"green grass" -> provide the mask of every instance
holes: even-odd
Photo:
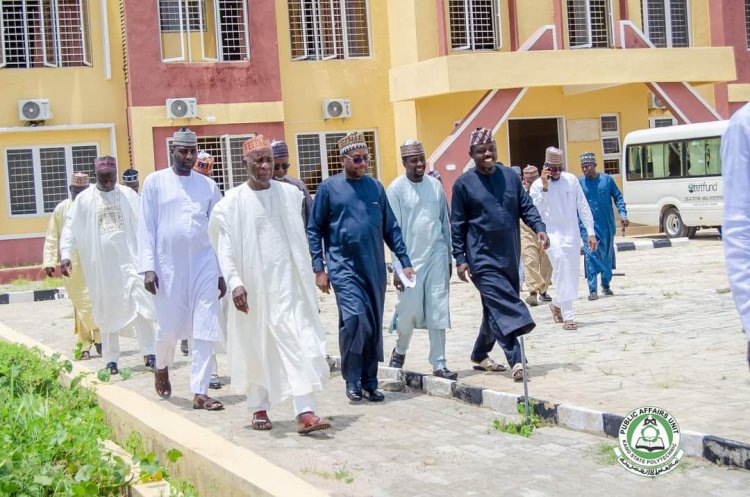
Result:
[[[346,484],[352,484],[355,478],[345,465],[334,467],[334,471],[321,470],[317,470],[306,468],[302,470],[302,474],[311,474],[326,480],[330,480],[339,481]]]
[[[30,280],[26,278],[17,278],[6,284],[0,285],[0,293],[20,292],[22,291],[37,290],[52,289],[64,286],[63,285],[63,277],[48,277],[43,280]]]
[[[604,465],[613,465],[617,464],[617,457],[613,450],[615,446],[609,443],[601,442],[589,448],[589,453],[594,460],[599,464]]]
[[[530,412],[529,417],[525,417],[525,407],[523,402],[517,404],[517,410],[523,419],[517,422],[515,421],[502,420],[498,418],[493,419],[492,424],[492,428],[497,431],[522,436],[526,438],[530,438],[535,428],[543,426],[541,419],[534,411],[534,401],[530,402]]]

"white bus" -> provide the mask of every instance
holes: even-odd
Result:
[[[727,127],[728,121],[681,125],[643,130],[632,132],[626,136],[623,147],[624,152],[622,181],[624,199],[627,205],[628,217],[631,222],[647,225],[659,226],[668,237],[692,237],[699,228],[721,227],[723,206],[723,180],[721,174],[720,144],[722,135]]]

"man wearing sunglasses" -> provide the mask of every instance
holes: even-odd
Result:
[[[561,149],[550,147],[545,151],[545,162],[540,178],[533,183],[530,189],[530,194],[547,227],[550,243],[547,253],[553,268],[552,278],[555,294],[550,307],[555,323],[563,323],[564,330],[576,330],[577,326],[574,317],[573,306],[578,290],[580,263],[581,237],[579,227],[579,217],[588,234],[588,244],[591,251],[595,251],[597,244],[594,234],[594,223],[590,208],[576,176],[564,171],[564,155]]]
[[[346,382],[346,395],[353,402],[365,399],[375,402],[384,400],[384,395],[377,390],[377,378],[378,362],[383,360],[382,322],[386,284],[384,241],[392,251],[404,269],[404,274],[412,281],[415,276],[402,235],[381,183],[366,174],[370,161],[368,146],[362,133],[354,131],[337,142],[344,171],[325,180],[318,186],[307,230],[317,288],[327,294],[333,285],[339,314],[339,343],[342,375]]]
[[[272,179],[290,184],[298,188],[304,194],[304,199],[302,209],[302,214],[305,227],[308,221],[313,202],[313,200],[305,183],[299,179],[288,176],[288,171],[290,167],[288,147],[287,142],[274,140],[271,145],[274,158],[274,162],[273,175]]]
[[[476,166],[463,174],[454,182],[451,209],[451,225],[453,252],[459,278],[465,282],[472,281],[480,293],[483,311],[482,322],[471,356],[475,369],[491,372],[505,371],[506,367],[490,358],[489,354],[496,342],[500,345],[512,370],[511,377],[514,381],[522,381],[526,371],[522,362],[519,337],[532,331],[536,325],[519,295],[520,283],[519,269],[520,255],[520,220],[533,229],[540,244],[545,247],[548,243],[545,226],[531,199],[523,188],[518,174],[497,162],[497,148],[490,129],[478,128],[470,134],[469,155]]]

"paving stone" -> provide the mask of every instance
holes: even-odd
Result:
[[[173,372],[173,398],[161,405],[253,451],[335,495],[364,497],[490,495],[633,495],[662,497],[666,495],[745,496],[750,485],[750,471],[730,470],[697,459],[664,478],[637,478],[618,466],[600,464],[592,454],[603,444],[613,445],[613,440],[557,427],[538,428],[529,439],[492,430],[492,420],[506,412],[512,415],[523,388],[505,374],[483,374],[472,369],[469,357],[482,314],[476,289],[455,279],[451,281],[453,329],[447,335],[448,366],[459,373],[460,381],[482,390],[482,404],[501,412],[414,391],[386,392],[385,403],[348,403],[339,373],[316,397],[316,413],[333,418],[334,430],[305,437],[296,434],[291,402],[284,402],[269,411],[275,427],[269,432],[252,432],[244,398],[231,391],[231,383],[212,393],[225,403],[225,411],[211,413],[191,410],[188,359],[178,355]],[[699,237],[685,247],[618,253],[618,270],[612,286],[617,295],[592,302],[579,299],[574,305],[581,328],[573,334],[552,323],[549,309],[542,306],[530,309],[539,326],[525,339],[531,374],[530,396],[556,402],[558,420],[567,405],[608,412],[604,424],[616,432],[620,416],[641,405],[653,404],[670,410],[682,428],[747,442],[750,425],[747,409],[748,374],[744,354],[746,345],[730,294],[718,294],[714,289],[727,287],[721,242],[703,238]],[[74,344],[72,313],[69,300],[0,305],[0,322],[72,356]],[[451,397],[451,382],[430,376],[428,333],[416,330],[409,351],[408,367],[416,373],[402,376],[411,389],[425,387]],[[112,381],[154,400],[153,375],[142,370],[135,340],[123,337],[121,367],[134,367],[135,374],[127,382],[115,377]],[[331,355],[338,356],[335,302],[332,295],[321,295],[319,300]],[[385,308],[388,323],[396,294],[389,288]],[[712,439],[710,448],[719,458],[726,445]],[[104,366],[100,357],[84,363],[93,372]],[[226,355],[219,354],[219,373],[227,375]],[[384,350],[392,349],[396,336],[384,335]],[[492,357],[499,361],[504,354],[497,348]],[[585,296],[585,283],[581,280],[580,295]]]

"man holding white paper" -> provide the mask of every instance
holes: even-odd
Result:
[[[454,380],[459,376],[446,367],[445,348],[445,330],[450,327],[449,304],[449,281],[452,270],[450,253],[451,237],[447,201],[440,182],[426,174],[426,160],[423,145],[415,140],[408,140],[400,147],[402,160],[406,173],[393,181],[386,191],[388,199],[405,241],[410,259],[418,276],[410,281],[405,278],[396,257],[394,257],[394,286],[400,291],[393,322],[398,335],[397,343],[391,354],[390,367],[402,368],[414,328],[428,329],[430,345],[429,359],[434,376]]]

